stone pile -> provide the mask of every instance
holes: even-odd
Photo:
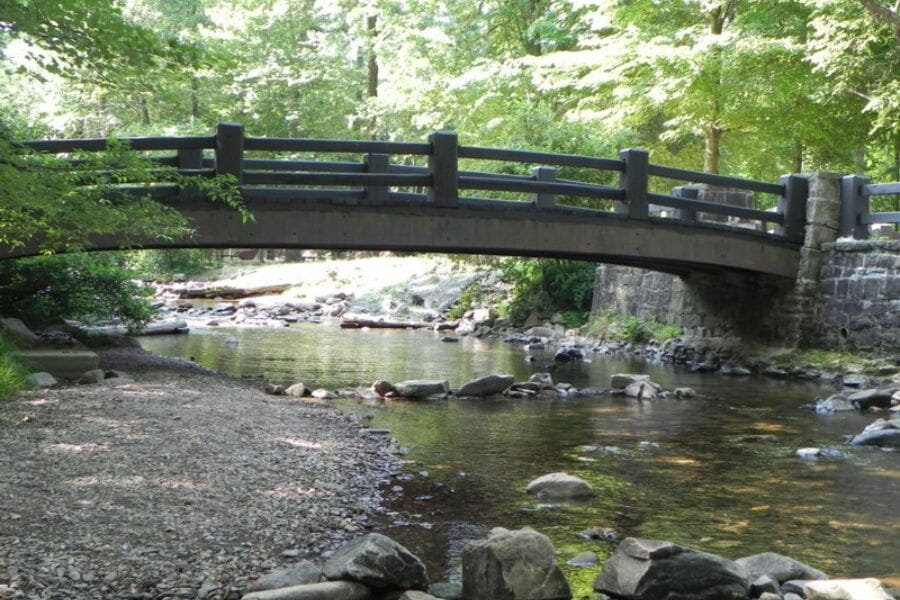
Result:
[[[371,533],[351,541],[337,549],[321,568],[310,562],[304,561],[265,575],[251,585],[241,600],[367,600],[371,598],[395,598],[399,600],[457,600],[462,597],[468,600],[570,600],[571,594],[568,583],[556,563],[553,547],[545,536],[529,528],[515,531],[498,528],[493,530],[488,538],[470,543],[462,553],[462,586],[445,582],[431,583],[421,560],[400,544],[381,534]]]
[[[383,598],[402,600],[570,600],[573,592],[557,563],[555,551],[547,537],[527,527],[518,531],[495,527],[486,538],[469,542],[463,550],[461,560],[461,584],[430,582],[423,562],[400,544],[381,534],[371,533],[342,545],[321,567],[306,560],[272,572],[252,582],[242,600],[363,600]],[[788,557],[768,552],[733,560],[662,540],[624,538],[594,580],[593,589],[611,600],[893,600],[892,596],[877,579],[828,579],[826,573]],[[596,568],[597,556],[587,551],[569,561],[570,566]]]

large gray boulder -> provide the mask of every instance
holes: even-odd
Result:
[[[862,411],[872,407],[883,408],[889,408],[891,405],[891,398],[896,389],[868,389],[856,392],[848,396],[847,400],[853,405]]]
[[[809,582],[804,585],[805,600],[893,600],[891,595],[887,593],[879,580],[872,578],[864,579],[840,579]]]
[[[470,381],[462,386],[456,393],[457,396],[487,396],[501,393],[512,385],[515,378],[511,375],[502,375],[492,374]]]
[[[322,568],[311,561],[302,560],[293,565],[273,571],[253,582],[248,588],[250,592],[276,589],[318,583],[322,577]]]
[[[827,575],[821,571],[791,558],[774,552],[767,552],[737,559],[735,562],[746,570],[750,580],[753,581],[763,576],[767,576],[781,584],[789,580],[820,580],[827,579]]]
[[[427,590],[429,582],[424,564],[415,556],[400,544],[383,535],[376,533],[371,533],[342,545],[324,565],[324,576],[330,580],[344,580],[358,582],[377,589],[405,589]]]
[[[30,348],[39,345],[40,339],[21,319],[15,318],[0,318],[0,331],[9,336],[16,345],[21,348]]]
[[[555,472],[540,477],[530,482],[526,488],[526,492],[544,500],[567,500],[584,499],[592,497],[595,493],[591,485],[581,478],[562,472]]]
[[[614,389],[625,389],[630,385],[639,382],[644,382],[649,381],[649,375],[641,374],[630,374],[620,373],[618,374],[612,374],[610,381],[610,386]]]
[[[346,581],[330,581],[318,583],[294,586],[250,593],[243,596],[241,600],[366,600],[371,597],[371,590],[363,584]]]
[[[851,444],[856,445],[872,445],[886,447],[900,447],[900,418],[895,418],[887,421],[880,418],[868,426],[851,440]]]
[[[626,538],[617,548],[594,583],[594,590],[618,599],[635,600],[745,600],[748,594],[749,584],[745,570],[734,562],[721,557],[684,547],[670,542],[635,538]]]
[[[547,537],[530,528],[512,531],[496,527],[487,539],[471,543],[464,548],[462,556],[462,576],[463,588],[462,597],[468,600],[567,600],[571,598],[571,590],[562,572],[556,563],[554,549]]]
[[[428,396],[444,394],[448,393],[450,389],[448,380],[408,380],[399,382],[393,384],[394,389],[399,396],[410,398],[423,398]]]

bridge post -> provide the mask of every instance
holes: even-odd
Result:
[[[699,189],[692,186],[678,186],[673,189],[673,195],[678,198],[682,198],[696,201],[699,197]],[[673,210],[673,217],[686,223],[695,223],[697,220],[697,211],[693,209],[682,208]]]
[[[459,204],[458,181],[458,137],[455,132],[447,131],[438,131],[431,134],[428,139],[433,148],[428,160],[428,168],[432,178],[432,185],[427,192],[428,201],[438,207],[456,208]]]
[[[367,173],[387,173],[389,168],[389,156],[385,154],[370,154],[364,155],[364,161]],[[385,186],[374,186],[370,185],[366,187],[366,199],[371,204],[386,204],[388,197],[388,188]]]
[[[864,192],[864,186],[870,183],[870,178],[863,176],[853,175],[843,177],[841,181],[841,204],[840,227],[840,236],[844,237],[851,236],[857,239],[867,239],[869,235],[869,228],[867,224],[862,223],[862,217],[870,212],[869,198]]]
[[[620,159],[626,164],[620,179],[620,186],[625,192],[625,205],[616,202],[616,212],[627,214],[629,218],[639,220],[647,220],[649,216],[648,185],[649,173],[649,153],[642,149],[626,149],[619,152]]]
[[[782,235],[790,242],[802,244],[805,238],[807,202],[809,191],[808,179],[800,175],[788,175],[780,177],[780,182],[785,187],[784,195],[778,198],[778,211],[783,215],[784,224],[776,229],[776,233]]]
[[[532,175],[537,182],[552,182],[556,180],[557,173],[557,169],[552,167],[541,166],[532,169]],[[555,207],[555,195],[546,193],[538,193],[533,195],[533,200],[535,207],[539,209],[550,208]]]
[[[234,175],[238,182],[242,184],[243,166],[244,136],[244,129],[242,125],[235,123],[220,123],[217,128],[216,135],[215,160],[216,175]]]

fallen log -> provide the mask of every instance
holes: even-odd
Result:
[[[369,319],[353,317],[354,318],[344,318],[340,324],[340,328],[357,329],[363,328],[380,329],[417,329],[431,327],[431,324],[422,322],[415,322],[393,321],[373,319]]]
[[[243,288],[228,286],[186,288],[179,293],[179,298],[184,299],[211,299],[215,298],[232,299],[237,299],[255,296],[275,294],[279,294],[290,288],[292,284],[277,284],[247,288]]]

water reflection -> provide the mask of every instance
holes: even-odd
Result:
[[[900,454],[848,447],[844,440],[874,419],[867,415],[819,416],[800,407],[826,391],[811,384],[793,384],[759,378],[735,379],[691,373],[667,366],[595,357],[592,362],[554,366],[553,378],[579,387],[606,386],[613,372],[645,372],[665,387],[692,386],[705,398],[644,403],[608,397],[548,401],[495,399],[430,402],[389,401],[376,406],[340,401],[345,410],[374,415],[373,426],[388,428],[410,450],[407,472],[389,506],[398,513],[391,534],[427,559],[433,578],[454,571],[464,541],[481,535],[493,526],[517,527],[529,525],[549,534],[564,560],[583,550],[595,550],[602,558],[612,550],[607,542],[581,540],[576,533],[591,526],[613,527],[621,534],[664,538],[733,557],[771,550],[788,554],[838,576],[900,577],[900,522],[895,518],[900,499]],[[520,348],[465,338],[458,344],[444,344],[436,334],[399,331],[345,331],[329,326],[303,325],[286,329],[211,330],[184,336],[143,339],[143,346],[157,353],[195,358],[199,363],[234,375],[263,377],[272,381],[303,381],[309,386],[343,390],[380,379],[447,378],[455,388],[474,377],[490,373],[512,373],[520,381],[552,362],[552,354],[536,352],[531,363]],[[590,505],[545,507],[526,495],[523,489],[533,477],[561,469],[589,480],[600,493]],[[830,455],[813,460],[798,459],[795,449],[808,446],[827,447]],[[590,576],[572,572],[577,585],[589,585]]]

